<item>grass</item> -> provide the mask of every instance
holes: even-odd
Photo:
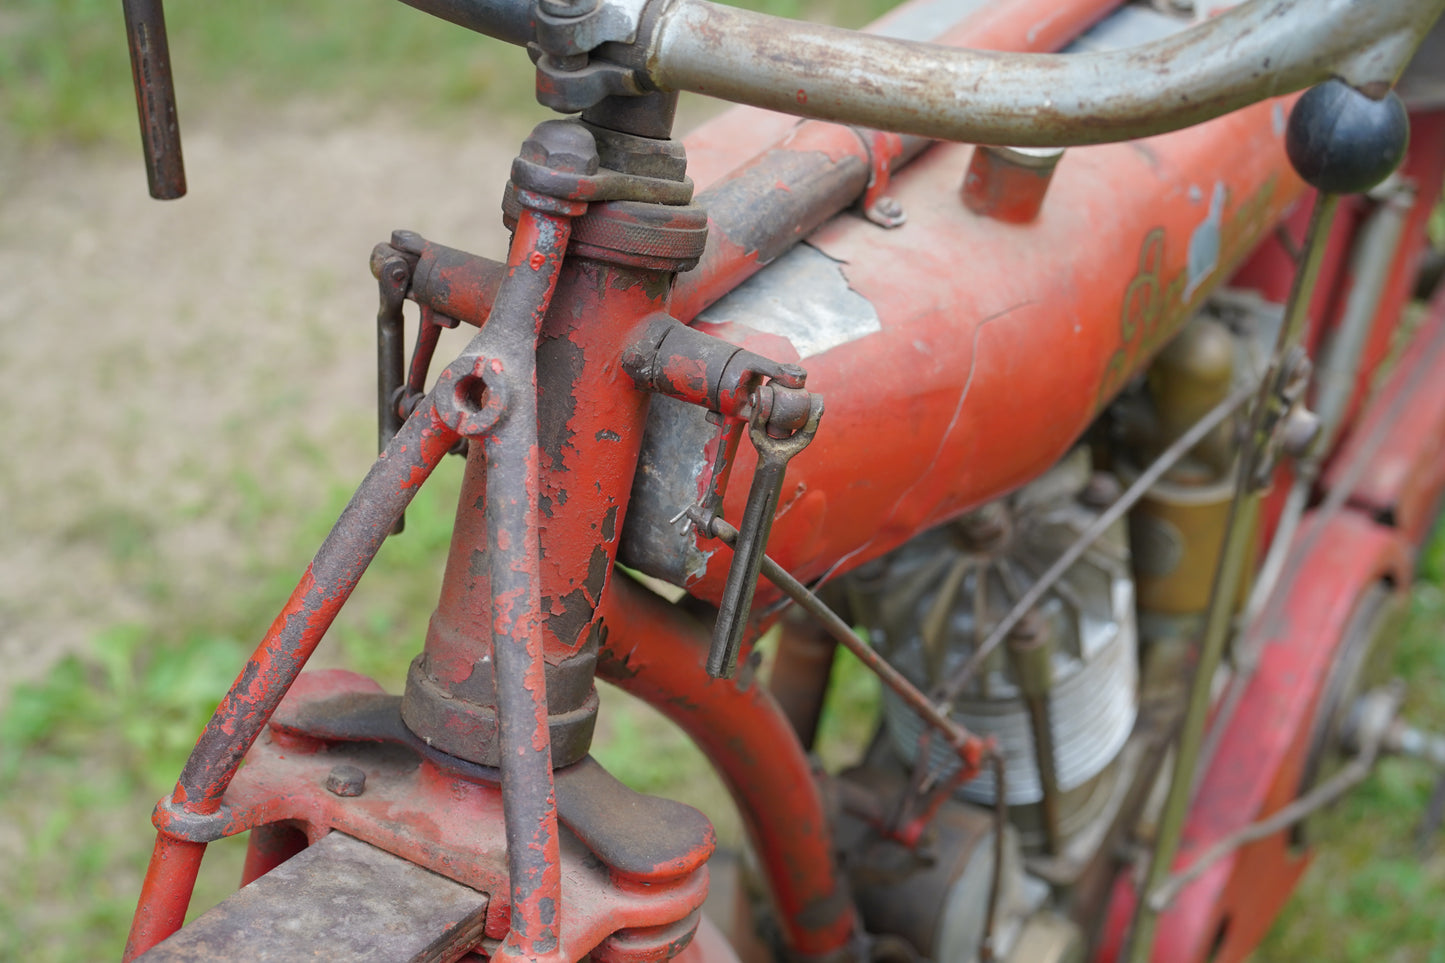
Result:
[[[169,4],[167,22],[183,133],[190,103],[211,101],[217,93],[262,104],[302,93],[347,111],[375,103],[437,118],[476,102],[496,107],[530,95],[531,78],[524,54],[490,38],[475,35],[388,0],[304,0],[253,0],[236,4]],[[13,0],[0,15],[0,121],[29,143],[131,143],[137,136],[121,5],[118,0]]]
[[[1329,844],[1320,848],[1310,870],[1283,917],[1257,955],[1266,960],[1445,962],[1445,917],[1434,911],[1445,894],[1445,847],[1438,835],[1422,852],[1417,845],[1416,828],[1437,775],[1419,762],[1386,758],[1367,782],[1322,816],[1313,832]],[[1445,558],[1445,532],[1439,530],[1422,555],[1419,577],[1395,657],[1394,672],[1407,683],[1407,715],[1412,723],[1428,731],[1445,732]]]
[[[9,862],[0,865],[0,957],[68,961],[118,957],[153,837],[147,816],[156,799],[170,790],[199,730],[285,598],[299,570],[269,572],[251,591],[214,608],[211,618],[193,612],[177,622],[152,626],[118,625],[100,636],[86,655],[64,658],[40,684],[16,687],[0,716],[0,812],[13,837]],[[440,578],[462,466],[452,459],[419,495],[409,514],[410,532],[387,543],[331,634],[316,664],[345,664],[399,691],[408,657],[419,646]],[[208,856],[194,908],[208,907],[233,889],[239,876],[242,839],[219,843]],[[337,486],[328,505],[297,533],[294,556],[301,559],[318,543],[350,493]],[[286,510],[283,505],[252,502],[239,513]]]

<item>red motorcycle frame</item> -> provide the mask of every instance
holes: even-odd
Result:
[[[701,128],[681,147],[669,139],[675,95],[654,92],[587,105],[582,121],[544,123],[522,147],[503,206],[514,236],[504,265],[400,232],[376,251],[384,451],[208,725],[175,788],[154,812],[158,836],[125,958],[192,958],[217,948],[184,941],[183,920],[206,843],[249,830],[247,884],[337,832],[468,889],[426,920],[425,957],[630,961],[734,957],[727,943],[698,923],[714,841],[708,821],[685,806],[632,794],[588,758],[599,676],[662,710],[697,742],[730,787],[760,861],[787,954],[810,961],[857,958],[864,926],[837,860],[833,808],[809,760],[798,691],[755,682],[751,646],[781,618],[781,591],[756,577],[760,566],[817,586],[1030,481],[1058,461],[1221,283],[1284,303],[1296,276],[1298,239],[1311,198],[1282,147],[1291,98],[1263,102],[1178,133],[1070,151],[1056,170],[1008,154],[740,107]],[[1250,630],[1262,656],[1217,730],[1182,832],[1179,866],[1297,798],[1332,671],[1364,599],[1379,587],[1402,594],[1445,484],[1435,440],[1445,425],[1445,391],[1427,373],[1445,363],[1445,301],[1437,299],[1381,391],[1370,394],[1416,280],[1429,215],[1445,174],[1445,114],[1417,111],[1401,176],[1414,187],[1354,379],[1351,409],[1265,611]],[[402,698],[348,673],[300,671],[429,471],[464,440],[468,462],[441,598]],[[1155,960],[1242,959],[1266,930],[1308,860],[1282,830],[1212,861],[1160,917]],[[717,307],[722,297],[805,238],[847,304],[810,329],[766,330]],[[1002,51],[1059,50],[1117,6],[1110,0],[973,5],[939,42]],[[1316,348],[1339,324],[1356,280],[1350,253],[1367,220],[1365,201],[1347,201],[1324,243],[1305,344]],[[1095,940],[1101,960],[1116,952],[1135,898],[1112,857],[1097,870],[1110,910]],[[660,443],[647,435],[653,395],[711,411],[708,433]],[[564,101],[589,68],[552,49],[540,54],[539,95]],[[474,341],[428,388],[426,376],[440,326],[476,325]],[[624,562],[685,587],[693,601],[671,604],[614,569]],[[988,741],[946,728],[970,775],[991,758]],[[711,641],[698,602],[733,614],[730,651]],[[409,370],[402,363],[403,300],[421,306],[420,333]],[[538,37],[573,15],[538,7]],[[899,838],[916,842],[935,810],[926,808]],[[882,22],[899,30],[924,6],[914,2]],[[1266,502],[1264,531],[1285,508],[1283,494]],[[142,103],[143,116],[165,128],[165,108]],[[741,519],[731,534],[708,519]],[[163,184],[167,155],[151,155]]]

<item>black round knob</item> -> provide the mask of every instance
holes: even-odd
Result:
[[[1386,178],[1399,165],[1409,141],[1409,120],[1403,103],[1393,90],[1379,100],[1372,99],[1334,78],[1307,91],[1296,103],[1290,115],[1286,136],[1286,150],[1291,162],[1304,181],[1321,191],[1333,193],[1358,193],[1368,190]]]

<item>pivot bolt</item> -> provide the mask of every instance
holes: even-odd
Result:
[[[334,767],[328,774],[325,785],[327,790],[338,797],[355,797],[361,795],[365,790],[366,776],[363,770],[353,765],[343,764]]]
[[[1006,543],[1011,531],[1011,520],[1007,511],[1002,504],[993,501],[963,516],[957,523],[957,531],[969,548],[975,551],[989,553],[997,551]]]

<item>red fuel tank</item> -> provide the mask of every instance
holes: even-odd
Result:
[[[895,176],[888,190],[907,222],[888,230],[853,212],[838,215],[694,317],[696,327],[779,361],[800,361],[809,372],[808,387],[824,395],[827,408],[815,441],[790,464],[768,552],[805,582],[845,570],[893,549],[919,532],[1005,493],[1046,469],[1075,442],[1099,410],[1269,233],[1306,189],[1290,169],[1282,144],[1289,101],[1270,101],[1187,131],[1123,144],[1071,149],[1060,159],[1035,220],[1010,224],[970,211],[959,194],[974,148],[936,144]],[[732,554],[675,520],[707,484],[716,429],[698,409],[660,397],[654,399],[621,552],[622,561],[716,603]],[[706,259],[695,277],[681,278],[673,310],[685,319],[710,300]],[[754,455],[744,441],[725,504],[725,518],[741,518]],[[728,195],[726,178],[702,197]]]

